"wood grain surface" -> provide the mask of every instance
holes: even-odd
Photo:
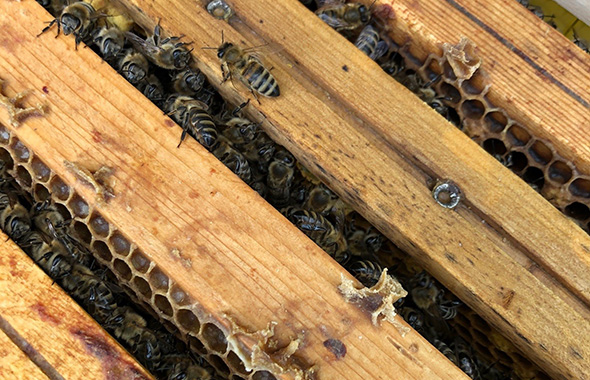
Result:
[[[46,375],[31,376],[41,368],[53,379],[75,380],[92,378],[110,380],[119,379],[142,380],[153,380],[152,376],[109,335],[18,247],[5,234],[0,232],[0,317],[2,321],[0,334],[2,340],[10,336],[12,345],[16,347],[12,341],[16,342],[38,366],[36,370],[13,350],[12,346],[1,344],[9,354],[8,358],[0,355],[0,374],[7,373],[1,379],[43,379]],[[19,362],[8,363],[9,356],[19,360]],[[23,367],[16,367],[20,362]]]
[[[45,117],[28,119],[18,130],[11,128],[20,140],[123,234],[208,313],[222,324],[228,324],[228,316],[249,331],[261,330],[274,320],[279,344],[285,344],[301,334],[306,340],[297,355],[317,367],[321,378],[390,379],[392,372],[403,378],[460,379],[466,376],[414,331],[403,336],[388,322],[376,328],[366,313],[345,302],[337,289],[343,269],[195,141],[187,141],[177,149],[181,129],[89,49],[74,49],[73,39],[62,36],[56,39],[51,33],[36,37],[49,15],[33,0],[18,2],[2,0],[0,4],[0,25],[6,38],[0,42],[0,74],[8,83],[8,92],[14,93],[26,88],[36,89],[30,100],[47,102],[49,111]],[[114,168],[114,198],[107,203],[98,201],[95,193],[65,168],[64,160],[81,163],[94,168],[104,165]],[[346,345],[347,355],[339,361],[323,344],[327,339],[338,339]],[[0,109],[0,121],[9,129],[7,114]],[[179,252],[185,260],[178,260],[170,252]],[[221,36],[215,31],[215,41]],[[39,95],[43,87],[47,94]]]

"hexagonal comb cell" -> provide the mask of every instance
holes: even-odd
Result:
[[[35,200],[41,202],[46,200],[50,198],[51,194],[50,196],[49,190],[46,187],[41,184],[37,184],[34,188],[34,196]]]
[[[32,178],[30,174],[26,168],[24,166],[18,165],[16,169],[16,174],[15,172],[16,179],[19,184],[20,185],[26,188],[30,188],[32,184]]]
[[[202,326],[201,336],[206,346],[211,350],[217,353],[223,354],[227,349],[227,341],[225,336],[222,330],[215,325],[211,323],[207,323]]]
[[[575,196],[585,198],[590,198],[590,180],[582,178],[578,178],[571,183],[569,187],[569,191]]]
[[[0,158],[5,164],[6,169],[9,170],[10,170],[14,167],[14,163],[12,157],[9,152],[5,149],[4,148],[0,148]]]
[[[240,374],[246,375],[249,371],[246,370],[243,363],[239,357],[232,351],[230,350],[226,356],[226,360],[229,364],[232,370]]]
[[[51,180],[50,185],[51,193],[60,200],[64,201],[68,199],[70,195],[70,190],[68,186],[57,176],[56,176]]]
[[[154,303],[156,307],[160,312],[169,317],[173,316],[173,310],[171,305],[167,298],[161,295],[157,294],[154,297]]]
[[[509,127],[506,133],[506,136],[511,145],[518,146],[523,146],[527,144],[531,138],[531,135],[523,128],[517,125],[513,125]]]
[[[558,184],[562,185],[568,182],[571,178],[573,174],[572,170],[568,164],[562,161],[554,161],[549,167],[548,172],[548,176],[550,180]]]
[[[497,111],[487,112],[484,118],[484,122],[487,129],[488,130],[493,133],[499,133],[503,131],[507,125],[508,121],[507,117],[503,112]]]
[[[229,367],[227,366],[223,360],[219,356],[212,354],[210,354],[207,358],[208,361],[218,372],[227,377],[229,375],[230,371]]]
[[[169,277],[161,271],[158,267],[154,267],[150,273],[149,276],[149,281],[152,286],[156,289],[160,290],[167,291],[169,286]]]
[[[176,305],[181,306],[186,305],[193,302],[192,301],[189,295],[179,286],[175,284],[171,287],[171,289],[169,293],[172,300]]]
[[[110,262],[112,259],[112,255],[109,248],[107,244],[102,241],[98,240],[96,240],[92,243],[92,247],[101,259],[105,261]]]
[[[85,219],[89,214],[89,206],[78,194],[74,194],[71,199],[68,203],[69,208],[74,214],[76,218]]]
[[[196,316],[191,310],[185,309],[179,309],[176,314],[176,321],[185,331],[190,332],[197,334],[200,329],[200,322]]]
[[[110,238],[109,241],[113,248],[116,253],[122,255],[126,256],[129,254],[130,248],[130,244],[128,240],[121,234],[118,232],[114,232]]]
[[[101,237],[105,237],[108,236],[109,232],[109,225],[107,221],[101,216],[97,214],[93,214],[91,218],[90,217],[89,225],[92,230],[93,233]]]
[[[143,253],[140,250],[136,249],[131,255],[130,257],[130,261],[133,267],[138,271],[142,273],[146,273],[150,267],[151,261],[147,259]]]
[[[14,137],[11,144],[10,143],[10,147],[13,153],[13,157],[14,157],[16,161],[25,163],[28,162],[31,157],[31,155],[27,147],[23,144],[15,137]]]
[[[87,226],[83,223],[77,220],[74,224],[74,230],[76,234],[84,243],[89,244],[91,243],[92,239],[92,235]]]
[[[131,279],[132,275],[131,270],[129,267],[123,260],[119,259],[115,259],[113,263],[113,268],[115,272],[121,276],[124,280],[128,281]]]
[[[565,207],[565,214],[577,220],[584,221],[590,218],[590,208],[587,206],[579,202],[574,202]]]
[[[3,125],[0,122],[0,143],[4,144],[8,144],[10,140],[11,135],[7,128]]]
[[[34,174],[35,180],[45,183],[45,182],[49,181],[51,174],[51,170],[40,160],[36,157],[33,157],[32,162],[31,160],[30,166],[32,169]]]
[[[553,158],[553,153],[547,145],[540,141],[536,140],[529,149],[529,153],[533,160],[543,165],[547,165]]]
[[[141,294],[147,299],[151,299],[152,293],[151,287],[150,286],[148,282],[144,279],[140,277],[137,277],[133,278],[132,283],[137,291]]]

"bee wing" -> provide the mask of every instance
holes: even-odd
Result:
[[[316,13],[320,19],[330,26],[331,27],[336,29],[339,28],[344,28],[348,26],[349,24],[335,17],[332,17],[324,13],[319,13],[319,9]]]
[[[376,48],[370,56],[371,60],[376,60],[383,56],[389,49],[389,45],[386,41],[380,40],[382,41],[379,41]]]
[[[149,57],[152,57],[156,55],[160,52],[160,48],[149,41],[145,40],[142,38],[131,32],[126,32],[125,34],[126,38],[130,41],[134,48],[143,54]]]

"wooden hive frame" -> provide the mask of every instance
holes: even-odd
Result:
[[[10,150],[19,141],[78,195],[68,191],[63,203],[84,202],[92,212],[75,216],[87,223],[99,214],[112,226],[108,236],[92,238],[95,246],[106,247],[115,240],[131,242],[122,254],[103,252],[102,261],[140,270],[132,277],[152,280],[151,301],[184,293],[191,302],[172,305],[200,319],[179,327],[202,338],[203,325],[230,338],[226,343],[246,364],[260,337],[236,330],[263,331],[270,321],[277,321],[276,338],[284,348],[305,330],[302,348],[295,354],[325,378],[387,378],[392,373],[406,373],[408,377],[453,378],[464,376],[412,330],[403,338],[391,324],[373,327],[368,316],[343,301],[337,290],[342,270],[193,141],[177,151],[178,130],[155,108],[88,50],[74,51],[71,39],[46,36],[36,39],[39,28],[32,20],[43,20],[46,15],[32,0],[19,3],[3,1],[0,22],[9,37],[1,42],[0,70],[11,73],[8,91],[47,88],[48,116],[29,120],[19,129],[11,127],[4,112],[0,120],[13,139],[4,141]],[[343,40],[293,0],[277,7],[270,1],[239,1],[230,4],[239,16],[229,26],[184,0],[171,7],[135,0],[126,3],[127,9],[148,29],[162,16],[162,26],[172,34],[184,34],[198,46],[217,46],[223,28],[227,39],[253,46],[265,41],[282,52],[264,59],[273,65],[282,90],[282,97],[252,105],[251,116],[264,122],[265,129],[397,244],[421,259],[422,263],[455,293],[508,336],[554,377],[583,378],[588,375],[588,345],[575,337],[588,332],[588,236],[511,173],[382,72],[364,56],[348,45],[329,52],[322,48]],[[103,165],[115,168],[115,197],[106,203],[64,164],[65,160],[95,169]],[[396,29],[412,24],[411,36],[425,52],[437,51],[441,40],[429,33],[407,3],[391,3],[397,17]],[[433,178],[450,178],[458,184],[466,197],[454,212],[440,208],[432,199],[426,181]],[[262,350],[266,368],[285,378],[300,376],[306,371],[293,364],[281,373],[281,351]],[[198,53],[198,67],[216,84],[221,76],[214,53]],[[346,360],[335,360],[322,344],[331,337],[343,341],[348,349]],[[247,98],[247,91],[228,85],[219,87],[222,94],[238,104]],[[288,16],[309,19],[307,27],[280,22]],[[529,207],[516,210],[505,200],[522,198]],[[157,311],[164,318],[178,323],[178,310],[171,319],[165,305]],[[574,51],[575,62],[588,65],[588,58]],[[516,16],[523,16],[524,10],[506,3]],[[544,130],[551,137],[570,136],[571,130],[552,134]],[[141,258],[153,263],[141,274]],[[549,30],[548,34],[565,46],[570,46]],[[502,94],[502,85],[494,82],[495,92]],[[364,101],[352,101],[360,94],[367,94]],[[216,342],[204,340],[209,349],[216,347]],[[66,74],[73,79],[66,84],[60,78]],[[521,106],[520,111],[525,116],[532,109]],[[497,273],[495,266],[505,267],[505,273]],[[274,225],[270,234],[264,231],[268,224]],[[104,88],[105,81],[118,91]],[[171,176],[178,184],[166,183]]]

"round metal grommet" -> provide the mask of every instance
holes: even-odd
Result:
[[[221,20],[228,20],[233,14],[232,10],[227,3],[223,0],[213,0],[208,3],[207,7],[207,11],[214,17]]]
[[[455,208],[459,203],[461,199],[461,192],[458,186],[453,182],[449,180],[445,180],[437,183],[434,187],[432,191],[432,196],[440,206],[451,209]]]

